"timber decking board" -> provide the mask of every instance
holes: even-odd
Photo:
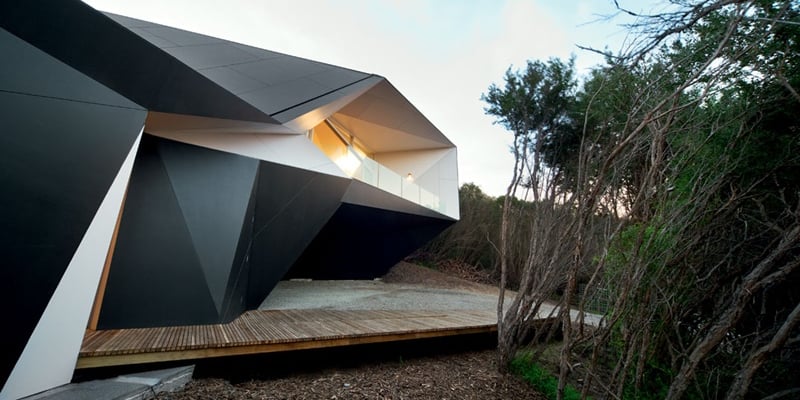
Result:
[[[415,311],[399,310],[334,310],[312,309],[308,310],[262,310],[248,311],[232,322],[227,324],[104,330],[87,330],[79,356],[77,368],[87,368],[91,367],[222,356],[236,354],[246,354],[402,340],[496,331],[496,316],[493,312],[482,310]]]

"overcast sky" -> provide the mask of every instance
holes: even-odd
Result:
[[[478,184],[486,193],[495,196],[503,194],[510,178],[513,160],[508,150],[511,135],[485,115],[480,97],[493,82],[500,84],[505,71],[509,66],[520,67],[529,59],[566,58],[575,53],[580,74],[602,61],[598,55],[576,49],[576,44],[617,50],[625,38],[625,32],[614,22],[596,22],[599,15],[613,14],[613,3],[609,0],[470,0],[302,0],[280,1],[230,0],[222,1],[200,0],[87,0],[95,9],[111,12],[271,50],[384,76],[402,93],[458,147],[460,183],[471,182]]]

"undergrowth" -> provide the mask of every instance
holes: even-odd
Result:
[[[554,376],[546,369],[531,361],[528,354],[522,353],[514,358],[511,364],[511,368],[514,373],[519,375],[537,390],[546,396],[550,400],[557,400],[558,379]],[[566,385],[564,392],[564,400],[580,400],[581,396],[580,392],[570,385]]]

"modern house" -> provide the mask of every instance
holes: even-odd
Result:
[[[456,147],[385,78],[121,16],[101,13],[76,0],[51,2],[19,0],[0,4],[0,122],[0,244],[4,256],[0,268],[0,295],[6,308],[0,373],[1,399],[26,396],[69,382],[85,330],[224,323],[259,305],[282,278],[352,279],[377,277],[459,218]]]

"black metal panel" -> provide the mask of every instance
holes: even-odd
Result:
[[[195,33],[108,13],[108,16],[218,84],[279,121],[284,122],[357,91],[359,82],[368,79],[371,75],[331,65],[247,46]]]
[[[258,60],[255,56],[228,43],[214,43],[216,44],[193,45],[174,47],[170,48],[166,51],[183,62],[197,70],[243,63]]]
[[[55,289],[140,130],[145,118],[144,110],[119,107],[125,100],[97,83],[78,75],[68,67],[39,53],[35,48],[15,42],[5,35],[2,44],[4,61],[0,63],[0,120],[2,124],[0,143],[0,251],[4,255],[0,272],[0,302],[5,305],[4,324],[12,328],[4,331],[4,350],[0,354],[0,388],[4,384]],[[37,84],[24,81],[37,79],[54,81],[76,79],[83,83],[79,87],[67,85],[49,88],[46,93],[36,92]],[[18,57],[30,60],[31,65],[9,61]],[[18,77],[19,82],[9,82],[10,77]]]
[[[282,82],[259,89],[242,93],[240,96],[247,101],[257,107],[273,114],[278,113],[331,91],[324,86],[310,79],[299,79],[294,81]]]
[[[0,47],[4,55],[3,60],[0,64],[0,87],[4,91],[67,99],[92,103],[97,103],[129,108],[141,109],[143,108],[98,83],[10,33],[4,29],[0,29]],[[58,73],[52,73],[53,69],[57,69]]]
[[[190,235],[210,292],[219,312],[221,310],[234,258],[240,239],[240,235],[252,192],[259,163],[256,159],[159,138],[157,139],[159,154],[164,165]]]
[[[109,273],[98,325],[99,329],[147,327],[205,323],[214,323],[218,321],[218,315],[181,209],[158,151],[158,139],[145,134],[142,140],[132,173],[119,230],[116,247]]]
[[[336,210],[350,182],[349,179],[332,176],[262,161],[259,173],[257,198],[248,290],[246,303],[248,308],[257,308],[284,275]]]
[[[253,231],[255,216],[255,210],[257,189],[257,185],[253,184],[248,205],[239,236],[239,241],[229,277],[224,301],[220,316],[220,322],[229,322],[243,313],[246,309],[246,301],[251,261],[251,249],[253,242]]]
[[[345,203],[336,212],[288,273],[286,278],[341,279],[372,279],[383,275],[395,264],[440,233],[455,221],[435,218]]]
[[[217,67],[215,68],[204,69],[200,71],[203,75],[235,94],[243,93],[248,91],[265,87],[266,84],[246,76],[227,67]]]
[[[349,83],[344,83],[335,89],[289,108],[284,109],[276,113],[271,114],[272,117],[281,122],[288,122],[312,110],[321,110],[332,113],[338,110],[337,102],[344,100],[347,102],[351,101],[374,85],[380,82],[384,78],[374,75],[370,75]],[[326,81],[342,82],[337,76],[339,72],[347,73],[347,70],[333,70],[319,74],[325,76]]]
[[[149,110],[212,117],[275,123],[270,117],[208,79],[152,44],[91,7],[77,0],[48,1],[32,0],[11,0],[0,3],[0,25],[5,29]]]

